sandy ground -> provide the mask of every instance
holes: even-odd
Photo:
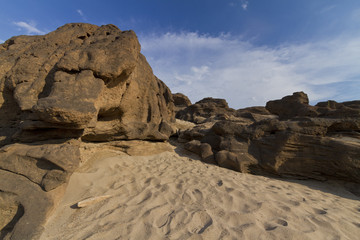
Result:
[[[360,239],[360,198],[352,194],[336,183],[331,184],[313,181],[288,181],[239,173],[200,162],[180,153],[171,150],[149,156],[133,156],[117,151],[99,151],[76,172],[72,175],[64,197],[45,226],[41,240],[59,239],[63,240],[70,239],[221,239],[349,239]],[[83,208],[77,208],[73,205],[86,198],[111,194],[110,198]]]

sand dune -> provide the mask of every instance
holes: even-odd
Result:
[[[194,157],[176,153],[170,146],[168,151],[148,156],[130,156],[122,152],[113,150],[98,151],[76,172],[72,175],[64,197],[45,226],[45,230],[41,238],[45,240],[58,239],[218,239],[356,239],[360,236],[360,198],[347,191],[338,183],[325,183],[313,181],[289,181],[244,174],[202,163]],[[105,195],[112,196],[84,208],[76,208],[75,204],[84,199]]]

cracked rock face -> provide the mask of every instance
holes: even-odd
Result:
[[[0,46],[0,127],[1,131],[0,142],[1,146],[11,142],[34,142],[32,141],[67,137],[71,138],[80,137],[88,141],[105,141],[117,139],[137,139],[164,140],[169,137],[168,131],[164,130],[168,124],[174,121],[174,107],[171,93],[167,86],[153,75],[152,70],[145,58],[140,52],[140,46],[134,31],[121,31],[115,25],[98,26],[87,24],[68,24],[44,36],[23,36],[13,37]]]
[[[53,205],[57,195],[61,195],[61,185],[67,182],[69,177],[79,165],[82,157],[80,150],[81,142],[86,141],[100,142],[104,141],[137,139],[142,140],[167,140],[172,133],[171,123],[175,121],[173,100],[171,92],[165,84],[154,76],[151,68],[140,51],[140,46],[134,31],[121,31],[115,25],[98,26],[87,24],[68,24],[44,36],[16,36],[0,45],[0,229],[0,239],[36,239],[42,231],[41,227]]]

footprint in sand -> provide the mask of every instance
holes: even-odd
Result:
[[[327,214],[327,211],[325,211],[326,209],[325,210],[319,209],[314,208],[314,212],[317,214],[319,214],[323,215]]]
[[[233,188],[229,188],[225,187],[225,191],[231,195],[242,198],[246,197],[244,196],[246,195],[242,192],[238,190],[236,190]]]
[[[144,186],[150,186],[148,185],[155,186],[156,186],[160,184],[161,183],[160,179],[154,177],[151,177],[147,178],[144,182]]]
[[[155,222],[155,226],[157,226],[162,233],[162,234],[166,235],[170,233],[171,230],[170,225],[172,221],[175,216],[175,211],[173,210],[167,210],[169,211],[164,211],[164,212],[159,214],[160,216]]]
[[[155,223],[158,228],[161,228],[165,226],[165,225],[169,225],[173,217],[174,211],[175,210],[173,210],[169,212],[164,214],[157,219]]]
[[[150,199],[152,196],[152,192],[147,190],[148,191],[145,191],[137,195],[132,199],[128,202],[128,205],[137,205],[141,204],[146,201]]]
[[[202,193],[199,189],[195,189],[192,193],[196,200],[198,201],[202,201],[203,197]]]
[[[282,226],[287,227],[288,225],[287,221],[286,221],[282,219],[278,219],[273,223],[265,223],[264,227],[266,231],[270,231],[275,230],[278,226]]]
[[[300,202],[292,200],[289,200],[289,203],[294,206],[300,206]]]
[[[276,225],[267,223],[267,224],[264,225],[265,230],[267,231],[271,231],[276,229],[278,227]]]
[[[262,207],[262,202],[254,202],[249,205],[250,204],[244,204],[242,211],[244,213],[251,213],[258,210]]]
[[[282,219],[279,219],[275,222],[277,222],[277,224],[284,226],[288,226],[288,225],[287,221],[286,221]]]
[[[282,206],[279,207],[282,209],[282,210],[287,212],[291,212],[291,208],[287,206],[282,205]]]
[[[208,227],[212,225],[213,221],[209,214],[205,211],[198,211],[193,214],[190,224],[189,222],[189,225],[190,229],[188,230],[193,233],[200,234],[204,232]]]
[[[189,203],[191,201],[191,197],[189,196],[190,195],[185,192],[182,196],[182,199],[184,203]]]

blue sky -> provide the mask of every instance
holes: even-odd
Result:
[[[193,102],[208,96],[224,98],[235,108],[265,104],[268,100],[280,98],[295,91],[306,91],[313,105],[319,101],[330,99],[341,101],[360,99],[360,0],[131,0],[103,1],[81,0],[63,1],[44,0],[2,1],[0,11],[0,42],[4,41],[12,36],[24,34],[44,34],[54,30],[58,27],[71,22],[84,22],[100,25],[112,23],[123,30],[134,29],[139,38],[143,53],[147,58],[155,74],[167,84],[173,92],[182,92],[190,97]]]

